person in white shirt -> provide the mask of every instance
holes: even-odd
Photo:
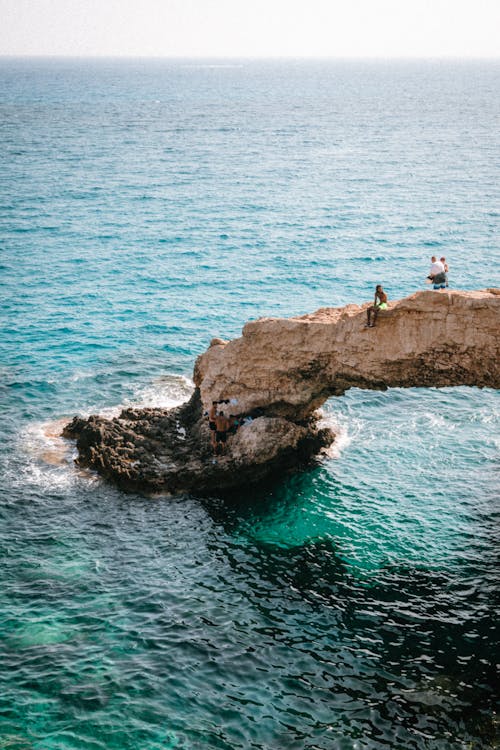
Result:
[[[429,270],[428,279],[432,282],[434,278],[437,274],[444,273],[445,269],[443,263],[437,260],[436,256],[432,256],[431,261],[431,265]]]
[[[440,290],[446,288],[446,278],[445,265],[442,261],[438,261],[435,256],[432,256],[431,261],[431,265],[429,270],[429,274],[427,278],[428,283],[433,283],[433,290]]]

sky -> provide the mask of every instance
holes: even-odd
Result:
[[[0,55],[164,57],[442,57],[500,57],[500,0],[0,0]]]

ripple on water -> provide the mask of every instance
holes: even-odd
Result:
[[[2,327],[0,382],[2,410],[0,533],[0,748],[43,750],[193,748],[319,750],[491,750],[499,744],[495,710],[497,632],[493,606],[497,597],[498,393],[471,389],[350,393],[325,405],[326,418],[340,429],[331,453],[310,471],[226,498],[148,499],[122,493],[73,467],[72,446],[59,439],[53,420],[91,413],[113,414],[128,405],[170,406],[188,397],[193,385],[184,377],[212,337],[234,338],[248,318],[302,314],[321,307],[371,299],[375,283],[383,283],[392,300],[422,288],[429,256],[437,247],[450,258],[453,287],[482,288],[486,247],[491,280],[498,270],[490,239],[499,235],[494,193],[498,131],[497,65],[490,63],[405,64],[250,62],[227,67],[158,61],[8,61],[0,62],[0,134],[8,150],[3,162]]]
[[[53,732],[61,746],[89,742],[88,717],[93,716],[92,739],[106,747],[110,736],[126,747],[141,742],[195,743],[212,736],[210,742],[242,748],[255,743],[299,748],[309,741],[327,749],[324,737],[367,736],[373,748],[385,747],[396,726],[401,747],[419,747],[419,737],[430,734],[435,747],[446,747],[449,733],[494,738],[491,710],[495,680],[491,658],[494,629],[491,601],[498,584],[491,577],[491,536],[477,525],[490,518],[488,484],[492,478],[483,466],[481,502],[472,502],[469,493],[477,480],[461,471],[478,454],[490,461],[493,450],[474,434],[488,415],[498,414],[496,393],[467,391],[467,398],[478,401],[469,420],[463,410],[464,392],[450,391],[450,406],[442,407],[439,435],[430,416],[442,402],[444,392],[368,394],[354,391],[325,406],[326,419],[341,425],[343,448],[311,471],[295,475],[257,495],[252,489],[226,501],[183,498],[164,502],[125,496],[99,482],[79,478],[71,464],[71,446],[59,438],[61,423],[37,423],[22,432],[17,467],[34,462],[45,470],[18,474],[21,487],[29,477],[33,505],[17,501],[13,514],[3,514],[8,545],[3,572],[4,653],[8,670],[1,684],[13,706],[4,737],[29,725]],[[174,377],[137,389],[137,401],[148,400],[156,387],[158,404],[189,393],[192,386],[186,379]],[[433,472],[439,467],[446,487],[437,486],[424,473],[415,487],[415,461]],[[10,670],[23,671],[15,685],[7,678]],[[45,461],[48,447],[57,454],[58,464]],[[62,726],[69,720],[74,736],[71,743]],[[127,714],[127,731],[112,723]],[[388,425],[380,448],[379,424]],[[218,716],[218,734],[212,733],[214,715]]]

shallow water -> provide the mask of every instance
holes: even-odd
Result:
[[[0,748],[48,750],[92,748],[270,748],[473,750],[498,747],[496,708],[498,497],[499,393],[471,388],[353,392],[325,404],[325,418],[341,428],[332,453],[310,470],[229,499],[149,498],[123,494],[73,466],[73,446],[57,437],[61,424],[75,413],[113,413],[125,404],[172,405],[190,396],[192,363],[213,336],[236,337],[247,319],[263,315],[289,315],[370,298],[375,284],[382,282],[393,300],[421,288],[431,253],[447,255],[454,288],[498,286],[498,163],[498,63],[238,63],[225,68],[195,63],[37,61],[0,61],[0,142],[2,146],[0,395],[2,413],[0,535]]]

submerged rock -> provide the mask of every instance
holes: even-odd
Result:
[[[304,465],[335,439],[331,430],[320,428],[316,410],[329,396],[342,394],[351,387],[383,390],[389,387],[474,385],[500,387],[500,357],[498,333],[500,320],[500,290],[492,289],[474,292],[420,292],[389,305],[389,309],[380,314],[375,328],[365,328],[367,306],[348,305],[343,308],[324,308],[312,314],[290,319],[262,319],[246,324],[241,338],[231,341],[213,338],[207,351],[197,359],[194,370],[195,392],[190,401],[174,409],[126,409],[114,420],[96,416],[83,419],[77,417],[64,428],[64,436],[77,440],[79,465],[91,467],[124,489],[152,492],[211,494],[233,489]],[[214,458],[206,414],[213,400],[231,400],[231,409],[246,418],[235,434],[229,437],[225,455]]]

